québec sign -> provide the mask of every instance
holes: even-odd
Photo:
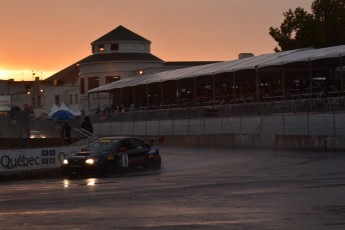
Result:
[[[74,146],[68,147],[64,146],[60,147],[45,149],[37,149],[39,148],[31,149],[14,149],[0,150],[0,172],[20,171],[40,169],[51,168],[56,168],[60,167],[61,162],[68,156],[80,150],[81,146]]]
[[[29,166],[40,165],[40,158],[38,157],[28,157],[24,155],[20,156],[17,158],[11,158],[10,156],[6,155],[5,155],[0,158],[0,163],[3,168],[11,169],[19,167],[24,167]]]

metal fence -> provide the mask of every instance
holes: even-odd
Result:
[[[236,104],[214,105],[199,107],[176,108],[164,109],[131,111],[114,113],[105,113],[90,116],[92,123],[98,128],[98,132],[130,135],[170,135],[220,133],[247,132],[252,131],[253,128],[247,124],[255,123],[255,133],[270,132],[274,133],[276,128],[270,128],[269,121],[260,117],[275,117],[272,121],[278,124],[274,127],[279,126],[279,134],[290,133],[288,125],[292,122],[299,123],[298,118],[309,122],[302,125],[306,126],[313,125],[302,132],[308,134],[310,129],[312,132],[312,126],[319,126],[313,121],[313,117],[308,117],[299,118],[298,114],[304,113],[313,114],[318,114],[340,112],[345,111],[345,97],[334,97],[332,98],[324,98],[261,102]],[[23,111],[15,116],[0,116],[0,138],[24,138],[28,137],[28,131],[34,129],[42,131],[49,137],[59,137],[63,122],[58,122],[51,120],[45,120],[33,119]],[[70,119],[71,126],[76,128],[80,127],[81,119]],[[290,114],[295,115],[292,121],[281,119],[281,114]],[[331,121],[327,121],[335,128],[338,126],[343,126],[339,119]],[[250,116],[259,117],[259,121],[255,118],[247,118]],[[262,126],[266,124],[266,129],[262,130]],[[323,121],[316,119],[316,123]],[[333,133],[339,133],[336,129]],[[80,135],[75,132],[74,136]]]
[[[119,122],[138,121],[163,120],[172,120],[193,118],[214,117],[244,116],[251,115],[279,114],[282,113],[320,112],[345,111],[345,97],[335,97],[333,98],[325,98],[305,99],[281,101],[273,101],[237,104],[215,105],[200,107],[193,107],[181,108],[165,109],[149,110],[133,111],[113,113],[104,113],[90,116],[94,123],[101,123],[113,121]]]
[[[14,116],[10,114],[0,116],[0,138],[29,138],[31,130],[38,130],[42,132],[48,138],[56,138],[60,137],[61,128],[63,125],[63,121],[57,121],[48,119],[37,119],[29,115],[26,111],[22,110],[17,112]],[[73,119],[69,121],[72,127],[79,127],[81,122],[80,119]],[[73,137],[81,136],[78,133],[73,131]]]
[[[93,121],[96,132],[100,135],[140,135],[144,136],[179,135],[231,134],[243,134],[271,136],[278,135],[295,135],[318,136],[345,136],[344,98],[325,98],[321,99],[317,99],[289,101],[276,101],[256,103],[235,104],[190,108],[180,108],[165,110],[135,111],[111,114],[103,114],[99,116],[93,116],[91,120]]]

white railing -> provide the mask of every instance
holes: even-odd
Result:
[[[72,143],[71,146],[82,145],[86,145],[94,141],[99,138],[99,137],[88,131],[82,128],[74,128],[74,130],[82,135],[82,139],[79,141]]]

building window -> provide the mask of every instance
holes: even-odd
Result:
[[[99,78],[97,77],[92,77],[88,78],[88,90],[90,90],[98,87],[99,85]]]
[[[80,80],[80,94],[84,95],[85,93],[85,80],[86,79],[82,78]]]
[[[111,49],[112,51],[119,50],[119,44],[111,44]]]
[[[78,94],[76,94],[74,95],[75,101],[76,104],[77,102],[78,104],[79,100]]]
[[[139,50],[145,50],[145,46],[143,44],[139,44]]]
[[[104,48],[104,44],[99,44],[98,47],[98,51],[102,52],[102,51],[106,50]]]
[[[58,107],[60,104],[60,95],[55,95],[55,103]]]
[[[127,50],[133,50],[134,49],[134,45],[132,44],[127,44]]]
[[[41,95],[37,96],[37,101],[38,105],[36,105],[40,108],[44,107],[43,106],[43,97],[44,96]]]
[[[69,103],[72,104],[73,104],[73,95],[69,95]]]
[[[120,80],[120,76],[106,76],[105,79],[105,84],[107,84]]]

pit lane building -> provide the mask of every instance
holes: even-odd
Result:
[[[260,55],[237,60],[227,61],[199,66],[161,72],[147,75],[140,78],[136,77],[118,81],[90,90],[89,93],[96,94],[106,92],[113,96],[112,104],[129,105],[135,110],[163,108],[191,107],[271,101],[280,101],[332,97],[343,97],[345,86],[344,72],[345,54],[345,45],[318,49],[308,48]]]

